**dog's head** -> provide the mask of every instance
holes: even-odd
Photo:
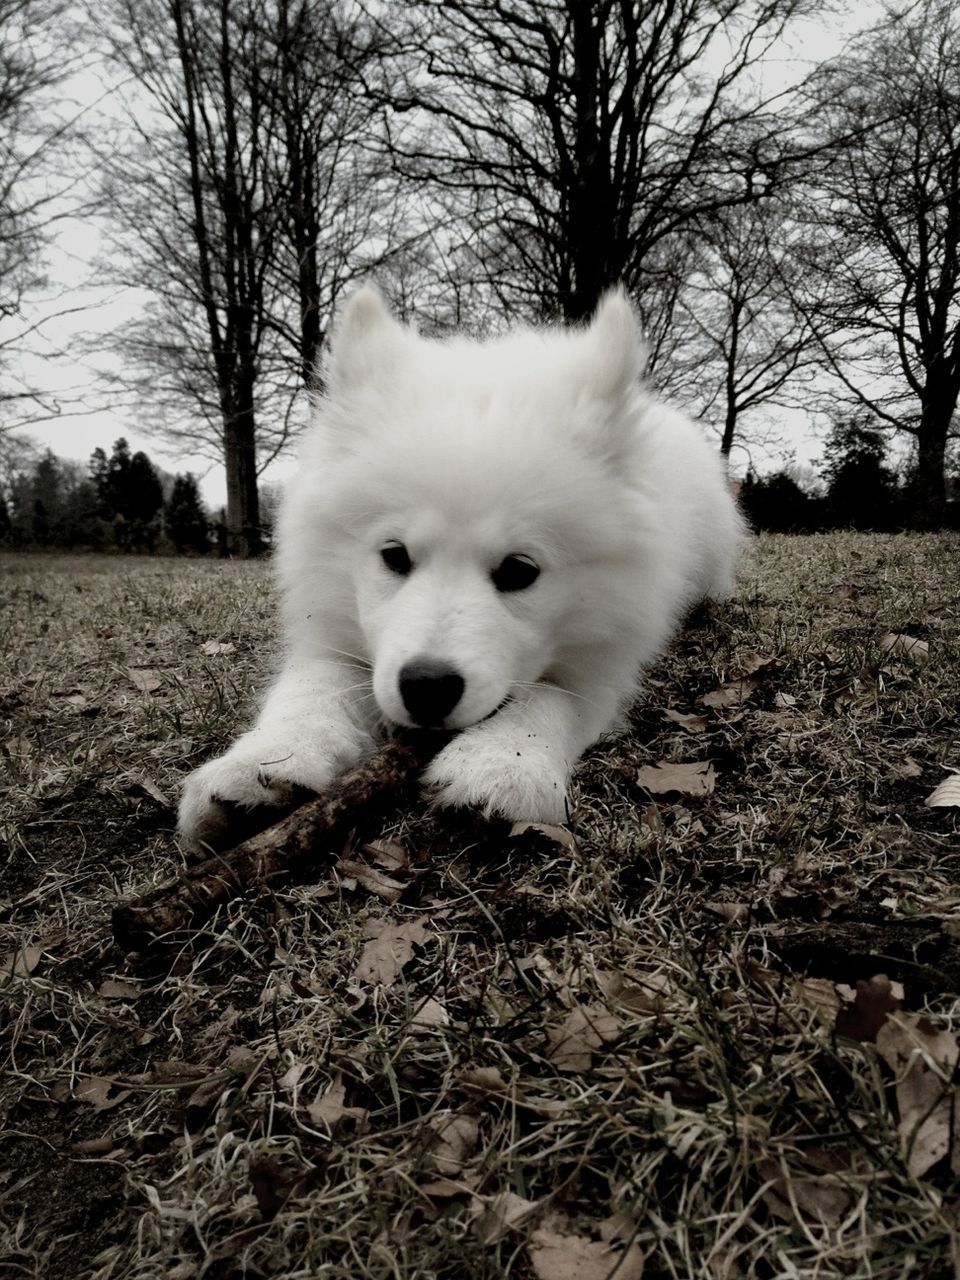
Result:
[[[492,341],[427,341],[393,318],[378,292],[367,286],[351,299],[337,329],[328,370],[328,393],[320,414],[329,501],[337,510],[339,536],[346,538],[359,628],[373,668],[373,690],[381,712],[394,723],[462,728],[482,720],[537,681],[572,682],[572,656],[587,645],[602,643],[630,587],[623,568],[636,555],[636,513],[631,509],[628,483],[636,448],[636,415],[632,409],[644,356],[633,309],[620,290],[605,297],[591,326],[577,330],[521,330]]]

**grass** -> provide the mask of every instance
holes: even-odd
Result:
[[[384,831],[357,831],[348,857],[375,863],[378,838],[402,850],[392,903],[341,873],[237,900],[172,954],[126,957],[110,939],[110,906],[174,875],[184,864],[171,832],[179,779],[235,732],[271,659],[272,602],[264,565],[12,556],[0,563],[1,983],[5,1008],[0,1175],[0,1276],[87,1280],[169,1280],[559,1277],[696,1277],[950,1277],[960,1263],[960,1139],[921,1174],[913,1167],[892,1073],[871,1040],[838,1033],[836,987],[886,972],[941,1030],[960,1032],[960,810],[923,804],[949,767],[960,767],[958,539],[954,536],[761,538],[733,603],[694,619],[651,675],[625,734],[595,747],[579,769],[571,845],[532,832],[515,838],[461,817],[410,809]],[[423,924],[423,938],[393,986],[360,981],[356,962],[383,924]],[[717,777],[713,793],[695,798],[644,791],[637,770],[658,761],[711,761]],[[928,653],[883,653],[886,632],[922,638]],[[700,698],[747,676],[725,706],[705,707]],[[666,712],[707,716],[685,728]]]

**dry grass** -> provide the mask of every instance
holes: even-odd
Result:
[[[923,805],[949,766],[958,767],[958,538],[840,536],[760,540],[736,602],[693,621],[654,673],[627,735],[599,746],[581,767],[573,847],[412,809],[385,832],[358,832],[349,856],[374,861],[363,842],[381,835],[405,849],[410,865],[385,872],[404,886],[393,904],[339,874],[232,903],[205,931],[166,956],[124,957],[109,937],[110,906],[180,868],[169,804],[185,771],[229,739],[269,658],[271,607],[264,566],[12,557],[0,565],[3,876],[0,905],[5,1031],[0,1180],[0,1276],[167,1280],[561,1277],[545,1231],[559,1234],[580,1279],[647,1277],[948,1277],[959,1262],[957,1152],[917,1175],[904,1142],[890,1074],[873,1044],[839,1035],[804,975],[850,984],[882,971],[904,984],[907,1008],[926,1010],[939,1027],[960,1031],[960,810]],[[381,921],[423,924],[426,940],[390,987],[355,977],[359,954]],[[647,794],[637,768],[664,760],[714,762],[716,790],[698,799]],[[706,709],[698,699],[757,667],[741,701]],[[906,632],[927,642],[929,656],[881,653],[884,632]],[[708,715],[699,732],[668,718],[669,711]],[[234,649],[204,654],[211,639]]]

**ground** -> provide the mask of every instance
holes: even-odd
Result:
[[[960,630],[958,537],[841,535],[757,540],[735,601],[695,616],[653,672],[625,733],[594,748],[579,769],[569,831],[511,833],[412,803],[380,829],[357,829],[323,849],[304,881],[251,890],[169,947],[126,955],[111,937],[111,908],[185,871],[172,831],[176,793],[184,773],[230,741],[271,661],[272,606],[267,566],[126,558],[9,557],[0,562],[0,865],[4,1069],[0,1102],[0,1274],[49,1280],[168,1280],[563,1277],[950,1277],[960,1262],[960,1111],[954,1082],[960,1014],[960,806],[925,802],[960,764],[957,640]]]

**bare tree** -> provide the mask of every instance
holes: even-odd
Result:
[[[75,133],[76,111],[55,92],[77,67],[83,51],[71,37],[73,25],[67,0],[0,0],[0,355],[8,366],[30,343],[31,336],[60,309],[60,300],[38,312],[32,306],[45,282],[44,252],[56,222],[74,211],[74,202],[68,199],[75,177],[62,162]],[[18,384],[10,369],[0,400],[7,411],[0,430],[9,430],[57,414],[35,386]]]
[[[808,249],[803,262],[804,289],[796,291],[797,300],[813,328],[842,397],[868,410],[885,429],[912,437],[916,447],[917,521],[935,527],[942,519],[945,500],[945,458],[960,394],[960,15],[947,0],[921,0],[901,14],[890,13],[877,28],[858,37],[843,56],[824,68],[816,84],[821,139],[837,146],[831,161],[814,177],[803,201],[808,212]]]
[[[251,555],[259,545],[258,475],[289,441],[306,415],[307,393],[317,382],[318,358],[333,309],[344,286],[389,254],[400,240],[382,214],[400,207],[381,190],[378,168],[357,141],[372,107],[350,89],[350,68],[364,65],[366,25],[337,4],[290,0],[117,0],[108,34],[114,58],[136,75],[128,125],[134,140],[103,161],[126,281],[147,287],[154,297],[142,319],[119,335],[119,345],[140,372],[138,391],[155,429],[169,438],[221,456],[226,470],[228,536],[232,552]]]
[[[383,104],[386,145],[399,173],[422,184],[452,224],[465,228],[458,264],[467,273],[483,276],[505,309],[550,311],[576,321],[590,312],[603,288],[620,281],[640,295],[660,252],[687,226],[715,210],[752,202],[772,190],[790,154],[781,106],[750,87],[750,73],[801,7],[801,0],[684,0],[510,0],[506,3],[456,0],[417,0],[409,5],[371,9],[392,29],[379,80],[366,76],[368,91]]]
[[[689,250],[694,266],[682,288],[677,311],[688,339],[676,362],[675,377],[687,380],[686,398],[702,417],[719,427],[721,451],[727,456],[740,436],[743,419],[763,406],[796,405],[799,381],[808,382],[814,365],[813,338],[809,322],[794,307],[790,280],[796,269],[794,240],[798,237],[780,201],[769,201],[760,206],[740,206],[724,210],[690,236]]]

